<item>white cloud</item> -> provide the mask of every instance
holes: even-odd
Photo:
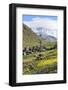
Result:
[[[52,35],[56,37],[57,37],[56,30],[57,32],[57,20],[54,20],[46,18],[42,18],[36,17],[37,18],[33,18],[32,21],[24,21],[24,24],[28,25],[34,32],[38,32],[37,28],[42,27],[43,28],[42,31],[44,33],[49,33],[47,34]]]

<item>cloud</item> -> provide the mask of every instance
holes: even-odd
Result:
[[[30,21],[24,21],[24,24],[28,25],[33,31],[38,33],[39,32],[37,28],[42,27],[42,32],[45,33],[52,35],[56,37],[58,35],[56,33],[58,25],[57,27],[57,20],[53,20],[48,18],[44,18],[36,17],[37,18],[32,18],[32,20]]]

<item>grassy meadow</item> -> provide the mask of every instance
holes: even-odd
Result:
[[[41,52],[30,54],[32,55],[23,56],[23,74],[27,74],[25,75],[32,74],[42,74],[53,73],[57,73],[57,50],[56,49],[48,51],[44,52],[42,52],[40,53],[44,55],[44,58],[41,60],[36,59],[36,56]]]

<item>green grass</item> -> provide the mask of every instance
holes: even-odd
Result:
[[[25,75],[36,74],[40,74],[38,73],[42,74],[41,73],[45,74],[49,73],[53,73],[57,72],[57,51],[55,48],[54,50],[44,51],[46,52],[41,52],[34,53],[30,55],[24,56],[23,59],[23,74]],[[43,55],[47,58],[42,60],[37,60],[36,57],[39,53],[43,54]]]
[[[57,60],[55,57],[54,59],[42,60],[38,61],[37,67],[38,66],[39,67],[47,65],[50,65],[58,61]]]

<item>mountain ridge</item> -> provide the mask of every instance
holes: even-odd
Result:
[[[31,30],[31,28],[24,24],[23,25],[23,46],[24,48],[27,47],[39,46],[40,44],[40,40],[41,40],[43,46],[49,47],[54,46],[54,45],[57,41],[58,40],[54,37],[49,35],[45,36],[47,38],[41,38],[43,37],[40,38],[40,36],[36,34],[36,33]]]

